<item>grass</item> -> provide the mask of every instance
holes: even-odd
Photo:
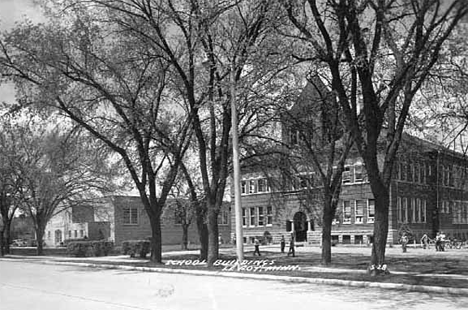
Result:
[[[468,289],[468,249],[452,250],[445,252],[437,252],[433,250],[409,249],[408,253],[403,253],[397,248],[388,248],[386,256],[386,262],[389,267],[391,274],[383,276],[372,276],[365,272],[369,264],[370,247],[356,248],[334,247],[332,251],[332,263],[328,266],[321,266],[321,256],[319,248],[304,249],[296,252],[296,257],[288,257],[284,254],[278,252],[276,248],[266,247],[262,249],[262,257],[254,257],[251,250],[245,251],[245,260],[252,260],[267,259],[274,262],[274,266],[298,265],[301,270],[291,271],[263,271],[258,273],[282,276],[328,279],[337,279],[351,281],[364,281],[386,283],[463,288]],[[126,265],[138,267],[156,267],[161,268],[221,271],[223,266],[207,267],[203,265],[195,266],[169,266],[163,263],[171,260],[197,260],[199,254],[195,251],[188,254],[173,253],[164,258],[162,265],[151,262],[147,259],[136,258],[132,259],[128,258],[121,262],[117,259],[109,261],[92,258],[74,259],[73,262],[80,262],[113,265]],[[219,259],[229,261],[237,259],[234,253],[235,249],[231,249],[226,253],[220,254]],[[168,248],[163,252],[168,253],[179,249]],[[57,261],[67,261],[56,256]]]

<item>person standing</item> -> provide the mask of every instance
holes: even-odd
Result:
[[[424,250],[425,249],[428,247],[429,239],[429,238],[427,234],[424,234],[421,239],[421,243]]]
[[[400,240],[402,247],[403,254],[404,253],[408,252],[407,251],[408,238],[406,234],[404,232],[402,236],[401,235],[401,240]]]
[[[261,256],[260,250],[259,249],[260,243],[258,239],[259,238],[255,238],[254,243],[255,248],[254,255],[254,257],[257,253],[259,255],[257,256]]]
[[[287,256],[291,255],[291,253],[294,258],[295,256],[295,247],[294,236],[291,236],[290,241],[288,254]]]
[[[283,234],[281,237],[280,243],[281,249],[281,253],[284,253],[285,247],[285,239]]]

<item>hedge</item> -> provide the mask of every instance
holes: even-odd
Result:
[[[130,257],[134,257],[138,254],[140,258],[146,258],[146,256],[150,251],[151,247],[150,246],[150,241],[146,240],[128,240],[130,241],[126,241],[122,242],[122,254],[125,255],[130,255]]]
[[[67,255],[77,257],[82,257],[107,256],[114,246],[113,242],[105,241],[73,241],[68,243],[67,248]]]

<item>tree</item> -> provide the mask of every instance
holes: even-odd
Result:
[[[106,162],[98,148],[96,149],[92,139],[81,134],[79,130],[68,131],[62,126],[51,127],[49,123],[41,124],[30,121],[26,123],[18,121],[10,135],[16,145],[15,156],[15,169],[22,182],[18,196],[26,212],[32,220],[37,240],[37,255],[43,255],[43,238],[46,225],[52,217],[63,210],[90,202],[112,189],[111,172],[106,169]]]
[[[227,180],[229,175],[231,146],[229,136],[231,129],[231,109],[230,105],[231,87],[244,90],[235,98],[246,99],[253,94],[252,85],[259,84],[263,86],[267,83],[258,83],[268,79],[272,74],[261,75],[267,71],[256,69],[261,67],[265,70],[265,61],[263,45],[270,44],[269,49],[274,45],[265,40],[269,18],[274,19],[268,1],[223,1],[217,2],[174,0],[168,1],[146,0],[120,1],[106,1],[94,0],[89,2],[113,12],[114,16],[113,20],[139,40],[147,44],[170,64],[173,80],[179,82],[173,86],[178,96],[184,100],[191,118],[191,123],[197,144],[200,171],[206,205],[208,236],[208,266],[218,258],[218,215],[225,193]],[[246,126],[259,126],[255,114],[247,101],[241,100],[238,107],[241,116],[245,110],[244,120],[238,121]]]
[[[197,192],[194,197],[191,191],[195,189],[190,175],[187,175],[187,170],[184,162],[181,167],[182,172],[178,175],[178,179],[175,182],[171,193],[174,198],[170,202],[169,210],[172,212],[176,223],[180,225],[182,229],[182,239],[181,241],[182,249],[187,250],[188,248],[188,230],[193,221],[197,219],[197,213],[199,213],[198,209],[201,209],[198,205]],[[202,260],[207,258],[200,255]],[[200,253],[204,253],[202,249]],[[203,243],[201,243],[202,247]]]
[[[297,198],[301,201],[301,205],[308,206],[310,213],[321,215],[320,221],[322,229],[322,264],[327,265],[331,263],[331,235],[332,223],[335,218],[338,204],[345,161],[351,148],[353,141],[344,124],[342,109],[330,90],[326,87],[321,78],[317,76],[308,77],[307,84],[293,107],[283,112],[285,123],[287,127],[287,163],[286,171],[292,171],[292,176],[289,172],[285,174],[292,181],[294,188],[298,189]]]
[[[389,189],[394,163],[410,108],[414,98],[437,62],[441,48],[467,10],[464,1],[452,1],[448,3],[439,0],[345,1],[295,1],[283,0],[282,4],[293,28],[293,36],[307,44],[311,53],[298,55],[301,59],[310,61],[320,65],[320,70],[330,77],[330,87],[334,91],[346,117],[346,126],[350,129],[357,148],[364,161],[375,200],[374,242],[372,248],[371,265],[382,266],[385,262],[385,249],[388,231]]]
[[[131,177],[150,219],[152,234],[151,260],[161,263],[161,230],[160,217],[184,153],[189,144],[190,121],[182,103],[167,87],[169,69],[164,55],[146,39],[137,38],[127,31],[125,23],[133,21],[131,15],[116,22],[114,12],[86,3],[74,3],[70,7],[64,1],[50,1],[46,15],[48,23],[34,26],[26,22],[5,34],[0,41],[1,50],[0,65],[2,76],[16,82],[21,106],[33,105],[51,113],[55,111],[71,120],[89,133],[115,154]],[[134,32],[145,33],[147,29],[145,24],[134,25]]]
[[[11,227],[13,218],[20,204],[18,197],[19,190],[22,186],[22,181],[16,170],[15,151],[15,146],[13,137],[9,134],[13,131],[8,116],[3,116],[0,125],[1,130],[0,137],[0,215],[1,219],[0,242],[0,255],[2,256],[10,253],[11,233]]]

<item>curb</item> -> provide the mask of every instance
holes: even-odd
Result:
[[[184,269],[176,269],[152,267],[142,267],[123,265],[116,265],[89,263],[48,261],[44,260],[30,260],[6,258],[0,258],[0,261],[19,261],[31,263],[38,263],[48,265],[78,266],[91,268],[116,269],[133,271],[152,272],[193,275],[198,276],[203,276],[220,277],[242,279],[262,280],[273,281],[279,281],[291,283],[302,283],[315,284],[334,285],[347,286],[363,288],[373,288],[390,289],[419,292],[446,294],[464,295],[468,296],[468,288],[456,288],[450,287],[428,286],[391,283],[385,283],[364,281],[360,281],[333,279],[311,278],[301,277],[281,276],[264,274],[254,274],[234,272],[208,271]]]

